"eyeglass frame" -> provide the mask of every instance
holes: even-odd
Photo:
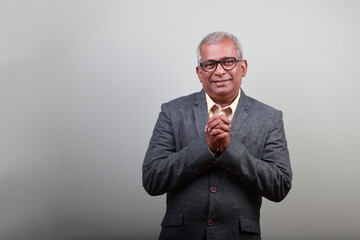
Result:
[[[240,62],[244,59],[232,57],[225,57],[219,60],[208,59],[200,62],[199,66],[206,72],[215,72],[217,68],[219,63],[220,63],[220,64],[224,70],[228,71],[233,70],[236,66],[237,65],[236,62]],[[235,64],[233,68],[229,69],[227,69],[223,66],[222,61],[226,59],[228,59],[229,58],[233,59],[235,60]],[[203,66],[203,63],[207,61],[212,61],[216,62],[216,66],[214,70],[210,71],[205,70]]]

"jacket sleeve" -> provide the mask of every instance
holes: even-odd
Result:
[[[248,149],[236,137],[231,139],[229,146],[220,156],[215,163],[215,165],[223,168],[234,175],[251,190],[255,193],[263,196],[272,201],[278,202],[284,199],[291,187],[292,177],[292,173],[286,139],[283,124],[282,115],[281,111],[277,111],[268,131],[263,149],[261,158],[259,159],[250,154]]]
[[[176,142],[179,136],[177,136],[166,104],[163,104],[148,147],[144,160],[142,168],[142,179],[145,190],[151,195],[160,195],[175,190],[191,180],[204,170],[211,167],[215,159],[208,150],[205,139],[205,133],[192,141],[186,146],[179,150],[177,150]]]

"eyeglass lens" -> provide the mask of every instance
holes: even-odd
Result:
[[[205,60],[202,64],[202,66],[205,71],[210,71],[208,72],[214,71],[217,67],[218,63],[220,63],[222,67],[226,70],[232,70],[236,65],[236,59],[231,57],[227,58],[224,58],[219,61],[211,60]]]

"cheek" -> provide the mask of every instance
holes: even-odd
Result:
[[[210,81],[211,74],[208,74],[203,72],[200,79],[201,79],[201,82],[206,82]]]
[[[241,79],[243,76],[243,72],[241,71],[237,71],[233,73],[232,74],[233,79]]]

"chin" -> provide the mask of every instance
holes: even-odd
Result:
[[[226,96],[232,93],[230,92],[232,91],[230,91],[226,89],[217,89],[213,91],[214,94],[218,96]]]

